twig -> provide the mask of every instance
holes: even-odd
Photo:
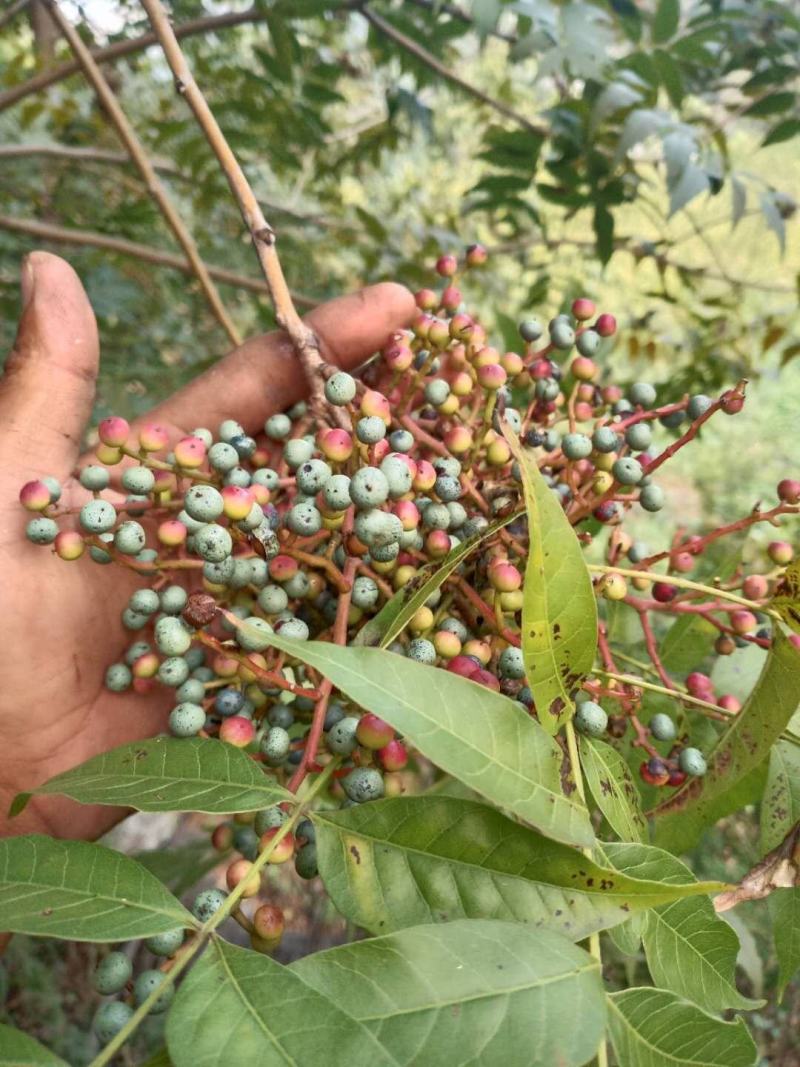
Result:
[[[460,77],[417,42],[408,37],[381,16],[364,6],[359,8],[360,13],[374,28],[447,81],[530,132],[545,138],[550,132],[548,125],[533,123],[523,115],[509,107]]]
[[[325,365],[316,336],[298,315],[285,279],[277,252],[275,233],[266,220],[249,182],[229,145],[204,96],[195,82],[163,6],[159,0],[143,0],[143,4],[176,81],[177,90],[187,101],[220,164],[252,238],[270,293],[278,323],[289,335],[308,381],[311,392],[310,406],[313,413],[318,416],[328,409],[323,390]]]
[[[125,115],[119,102],[92,55],[75,28],[63,14],[56,0],[45,0],[49,12],[65,37],[123,143],[143,177],[148,190],[186,255],[199,282],[213,313],[234,345],[240,345],[242,338],[225,309],[217,289],[202,260],[192,237],[170,200],[166,189],[159,178],[143,146]]]
[[[83,230],[77,230],[35,220],[21,219],[0,214],[0,229],[22,233],[49,241],[103,249],[193,275],[194,271],[188,261],[178,254],[158,249],[122,238]],[[221,267],[205,265],[209,275],[219,282],[265,295],[264,279],[249,277]],[[319,302],[307,296],[293,293],[295,303],[305,307],[313,307]]]

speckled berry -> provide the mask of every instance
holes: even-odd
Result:
[[[121,1031],[133,1015],[133,1009],[127,1004],[119,1000],[103,1003],[96,1013],[93,1023],[93,1029],[101,1044],[106,1045]]]
[[[197,735],[205,725],[207,715],[201,705],[188,702],[184,702],[175,706],[170,713],[168,722],[170,731],[174,737],[189,737]]]
[[[92,977],[92,985],[97,992],[103,995],[111,995],[119,992],[126,987],[132,976],[132,964],[127,955],[118,951],[111,951],[99,963]]]
[[[687,775],[700,777],[706,774],[707,770],[707,763],[703,755],[697,748],[688,747],[681,750],[678,758],[679,768]]]
[[[79,516],[79,520],[82,527],[90,533],[102,533],[111,530],[117,519],[117,512],[113,505],[105,500],[95,499],[85,504],[81,509]]]
[[[606,731],[608,723],[608,715],[601,706],[590,700],[585,700],[576,708],[575,717],[575,725],[577,730],[588,736],[598,738],[603,736]]]

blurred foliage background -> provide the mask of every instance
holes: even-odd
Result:
[[[792,0],[375,0],[174,0],[171,12],[196,77],[243,163],[276,232],[286,274],[302,308],[367,283],[393,278],[416,288],[429,283],[435,254],[481,240],[491,251],[489,265],[466,282],[467,297],[495,327],[497,344],[516,346],[516,322],[531,311],[549,318],[582,293],[616,314],[621,327],[604,361],[619,381],[652,380],[665,403],[688,390],[714,392],[744,376],[751,380],[744,413],[704,429],[701,446],[679,452],[666,481],[673,519],[693,527],[735,519],[800,468],[797,434],[800,397],[800,247],[797,204],[800,187],[800,7]],[[47,248],[69,258],[86,285],[99,322],[103,353],[97,412],[137,413],[219,358],[231,346],[186,264],[183,255],[41,0],[5,0],[0,7],[0,353],[12,344],[17,315],[19,261],[32,248]],[[225,306],[243,335],[271,327],[273,320],[252,251],[224,180],[174,85],[136,0],[62,0],[61,7],[91,47],[217,280]],[[8,1008],[17,1022],[76,1064],[91,1056],[84,948],[19,940],[7,955]],[[766,1064],[796,1065],[800,990],[796,981],[781,1004],[755,1016]],[[730,820],[705,845],[706,873],[736,879],[758,858],[754,822]],[[758,995],[774,985],[775,963],[765,911],[746,910],[739,923],[745,988]],[[331,915],[307,923],[308,939],[342,935]],[[671,524],[650,522],[641,532],[655,551],[665,545]],[[309,901],[280,901],[308,918]],[[754,532],[750,552],[774,533]]]

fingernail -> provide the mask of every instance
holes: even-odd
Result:
[[[35,271],[32,254],[28,254],[23,261],[21,269],[21,275],[20,282],[21,288],[22,308],[23,312],[27,309],[33,297],[35,288]]]

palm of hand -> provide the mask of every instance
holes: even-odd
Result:
[[[64,485],[59,509],[80,507],[88,495],[70,475],[78,458],[78,444],[91,410],[98,357],[95,321],[78,278],[62,259],[36,252],[27,262],[27,301],[15,346],[0,383],[0,585],[3,608],[0,618],[4,697],[0,717],[0,827],[9,833],[42,830],[61,836],[93,837],[107,829],[121,814],[110,809],[79,806],[61,797],[36,799],[18,820],[4,824],[5,810],[16,792],[30,788],[100,752],[164,729],[172,693],[159,686],[146,695],[109,693],[102,684],[107,665],[120,659],[132,638],[119,619],[131,592],[143,585],[142,579],[115,566],[101,566],[84,557],[68,564],[24,537],[25,518],[16,499],[22,483],[51,473]],[[257,430],[270,413],[288,406],[304,395],[304,384],[295,371],[286,337],[275,334],[254,338],[153,412],[153,417],[173,431],[175,439],[195,425],[216,426],[222,418],[234,414],[250,432]],[[311,315],[329,360],[351,367],[363,361],[412,315],[414,301],[403,287],[385,284],[324,305]]]

